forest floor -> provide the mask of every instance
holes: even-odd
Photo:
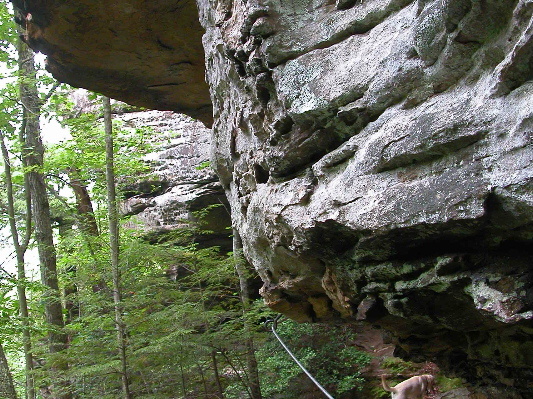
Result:
[[[406,379],[416,375],[429,374],[436,376],[440,371],[438,366],[434,363],[430,362],[419,363],[405,362],[398,358],[394,357],[395,344],[384,342],[383,331],[367,326],[356,326],[357,332],[357,337],[354,343],[362,350],[371,355],[372,359],[368,366],[365,367],[362,372],[366,380],[370,382],[371,391],[378,391],[381,386],[381,375],[385,375],[389,378],[399,377],[403,379]],[[426,396],[426,399],[438,399],[442,398],[444,394],[440,392],[439,388],[436,384],[434,392]]]

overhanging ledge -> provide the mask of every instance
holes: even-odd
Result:
[[[20,10],[21,18],[19,22],[26,27],[26,40],[33,49],[47,55],[47,68],[56,79],[76,87],[82,87],[134,105],[163,110],[170,110],[187,114],[209,125],[212,123],[212,107],[208,86],[205,81],[204,52],[202,45],[203,30],[198,20],[198,12],[194,0],[171,1],[165,0],[153,0],[148,2],[141,0],[98,2],[87,0],[66,1],[62,0],[12,0],[15,7]]]

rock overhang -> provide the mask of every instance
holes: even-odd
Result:
[[[202,40],[203,30],[198,20],[198,13],[195,0],[171,1],[166,0],[114,2],[35,0],[24,1],[14,0],[13,4],[20,12],[20,23],[25,29],[24,37],[31,47],[47,55],[47,68],[56,79],[76,87],[82,87],[134,105],[161,110],[170,110],[187,114],[208,124],[212,123],[212,107],[207,84],[205,80],[205,67]]]

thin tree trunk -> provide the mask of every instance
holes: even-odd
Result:
[[[75,319],[79,317],[79,304],[77,292],[78,292],[75,282],[76,270],[76,265],[74,264],[66,267],[64,277],[63,292],[65,317],[64,320],[65,326],[71,324]],[[60,217],[56,219],[60,240],[66,239],[72,231],[74,223],[73,219]],[[68,341],[71,342],[72,337],[69,333]]]
[[[71,167],[67,172],[70,180],[70,185],[75,195],[77,211],[77,220],[80,226],[80,229],[87,242],[90,253],[94,256],[94,251],[90,237],[98,237],[99,231],[93,208],[91,199],[86,185],[82,180],[77,177],[77,171]],[[64,288],[65,305],[66,315],[66,324],[70,324],[74,320],[80,316],[80,306],[78,296],[78,288],[74,281],[77,274],[77,268],[76,264],[72,264],[67,269],[69,277],[68,281]]]
[[[204,389],[204,392],[206,399],[209,395],[209,393],[205,377],[203,369],[200,363],[198,361],[197,363],[197,367],[199,371]]]
[[[70,169],[68,172],[70,182],[70,186],[74,192],[76,200],[77,211],[80,218],[81,226],[81,230],[88,235],[95,237],[99,235],[99,231],[96,219],[95,218],[91,199],[86,185],[77,175],[75,170]]]
[[[117,336],[117,343],[121,366],[121,377],[123,394],[125,399],[130,399],[131,397],[129,386],[127,359],[126,352],[127,346],[125,330],[125,326],[122,316],[121,289],[121,275],[119,265],[119,238],[118,217],[114,168],[113,133],[110,100],[107,96],[103,98],[104,111],[104,117],[106,144],[106,170],[107,186],[108,208],[110,239],[111,263],[113,279],[113,294],[115,317],[115,321]]]
[[[215,381],[216,381],[219,394],[219,398],[223,399],[224,397],[223,391],[224,392],[220,378],[219,371],[218,373],[218,368],[216,356],[216,350],[212,350],[211,353],[212,360],[214,373],[215,377]]]
[[[57,274],[56,254],[53,239],[53,235],[47,191],[44,175],[42,171],[44,149],[40,134],[40,100],[36,83],[36,74],[33,51],[19,38],[17,47],[19,59],[20,84],[19,84],[25,130],[22,134],[25,140],[24,160],[27,171],[28,181],[31,198],[33,219],[35,224],[35,237],[38,249],[42,285],[47,288],[43,298],[46,322],[51,326],[48,336],[49,353],[55,354],[65,349],[67,345],[67,336],[64,332],[64,325]],[[51,368],[54,385],[52,389],[52,395],[54,399],[70,399],[71,395],[65,385],[57,378],[61,373],[68,370],[67,363],[56,360]]]
[[[0,398],[5,399],[17,399],[17,395],[15,389],[11,373],[3,348],[1,341],[0,344]]]
[[[17,266],[17,293],[19,305],[19,313],[21,318],[23,349],[25,361],[26,387],[26,397],[29,399],[35,399],[35,386],[32,372],[33,370],[33,361],[31,341],[30,324],[27,298],[26,293],[25,254],[28,246],[31,233],[31,203],[28,187],[24,190],[26,199],[26,224],[25,222],[26,233],[22,243],[20,242],[19,233],[16,222],[15,215],[14,194],[10,161],[9,154],[4,139],[4,134],[0,130],[0,141],[1,149],[4,161],[4,168],[7,193],[8,211],[9,221],[13,245],[15,249]]]
[[[187,394],[186,389],[186,385],[184,372],[183,367],[183,360],[180,355],[180,362],[179,364],[180,368],[181,382],[183,397],[185,398]]]
[[[250,398],[252,398],[252,393],[251,393],[249,384],[241,377],[241,375],[227,354],[226,351],[222,351],[222,354],[227,363],[233,371],[241,383],[244,389],[246,389],[247,393]]]
[[[245,335],[245,345],[247,350],[246,355],[246,360],[248,372],[248,381],[252,399],[262,399],[258,369],[257,360],[255,356],[255,352],[253,338],[249,322],[246,317],[246,312],[248,311],[250,304],[250,296],[248,282],[248,274],[247,265],[242,252],[242,240],[237,230],[233,228],[233,249],[236,272],[239,278],[242,304],[243,308]]]

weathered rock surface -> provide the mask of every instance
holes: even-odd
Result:
[[[262,293],[269,306],[298,320],[356,319],[380,326],[392,333],[399,353],[414,359],[434,359],[443,368],[487,387],[487,398],[530,397],[533,391],[533,280],[531,244],[533,233],[532,161],[533,103],[533,2],[529,0],[303,0],[287,2],[276,0],[197,0],[199,16],[203,26],[206,70],[214,110],[214,163],[231,205],[233,223],[243,240],[245,254],[265,282]],[[28,11],[45,17],[43,41],[33,41],[56,62],[79,68],[53,46],[72,52],[79,44],[54,33],[71,14],[53,1],[25,1],[37,8]],[[139,87],[123,77],[153,58],[165,58],[165,48],[152,52],[118,52],[114,56],[125,55],[114,65],[119,74],[85,61],[104,82],[107,77],[135,96]],[[116,36],[83,49],[90,54],[117,50],[114,42],[141,40],[149,29],[133,29],[122,20]],[[112,7],[125,12],[133,7],[148,19],[155,15],[133,2],[117,1]],[[83,30],[70,27],[87,42],[97,37],[99,26],[83,25]],[[179,12],[165,8],[176,38],[181,37]],[[143,82],[166,81],[166,72],[146,69]],[[100,12],[86,8],[86,17],[111,21]],[[186,95],[185,84],[176,90],[176,108]],[[90,87],[93,79],[80,74],[78,84]]]
[[[438,365],[474,381],[496,387],[487,397],[512,397],[515,390],[531,396],[533,375],[533,280],[531,247],[533,211],[532,183],[533,83],[532,1],[417,1],[399,0],[331,1],[220,1],[215,4],[200,0],[200,16],[207,33],[204,37],[208,77],[214,102],[216,169],[231,198],[233,221],[243,239],[245,254],[264,280],[262,294],[270,307],[301,321],[352,318],[367,321],[393,332],[399,353],[416,360],[437,359]]]
[[[203,32],[198,20],[195,0],[183,0],[179,1],[159,0],[149,1],[133,0],[104,3],[85,0],[72,1],[54,0],[13,0],[14,5],[21,11],[21,22],[27,29],[26,40],[36,50],[47,54],[47,69],[59,80],[76,87],[83,87],[135,105],[164,110],[170,110],[186,113],[209,124],[212,120],[212,110],[208,88],[204,76],[204,60],[201,39]]]
[[[218,246],[227,251],[232,250],[232,242],[228,228],[232,224],[224,191],[215,174],[209,166],[210,144],[210,136],[207,128],[201,123],[186,116],[168,111],[142,111],[120,115],[116,118],[123,121],[126,127],[148,127],[159,133],[153,146],[155,151],[147,156],[146,160],[151,166],[151,175],[148,180],[143,180],[134,186],[125,188],[128,197],[122,204],[122,213],[135,216],[132,222],[146,231],[148,237],[154,240],[166,240],[177,230],[185,228],[189,229],[199,221],[198,226],[203,233],[196,236],[195,241],[204,246]],[[205,210],[200,218],[195,212]]]

